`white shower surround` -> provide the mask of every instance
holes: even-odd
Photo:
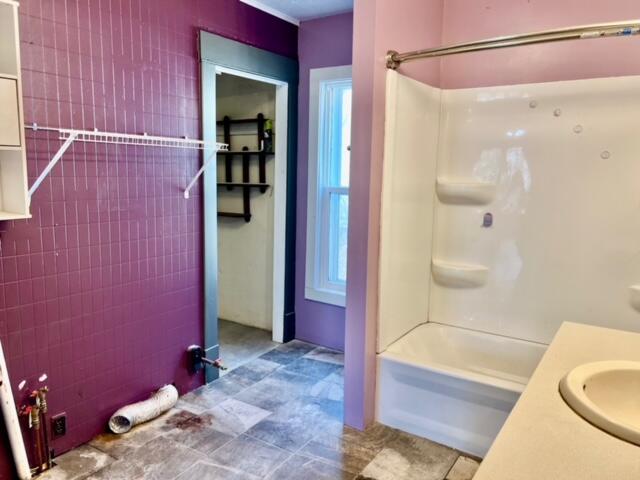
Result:
[[[383,187],[380,290],[379,352],[416,326],[431,321],[548,344],[564,320],[640,332],[640,314],[633,306],[640,281],[640,134],[640,76],[621,77],[443,91],[389,71],[389,102],[395,102],[396,115],[388,115]],[[452,288],[434,283],[429,274],[431,262],[488,267],[486,283],[479,288]],[[435,177],[461,198],[477,187],[478,201],[442,202],[435,193]],[[493,227],[482,229],[482,218],[485,212],[493,213]]]
[[[381,230],[378,352],[389,352],[420,330],[417,326],[429,322],[548,345],[563,320],[640,332],[640,247],[640,186],[640,136],[634,130],[640,122],[640,77],[621,77],[443,91],[388,71],[386,128]],[[405,429],[393,416],[409,406],[388,400],[390,389],[433,384],[427,379],[434,359],[421,363],[425,377],[418,381],[421,362],[413,362],[410,376],[392,368],[403,354],[397,351],[392,360],[387,353],[380,354],[378,382],[378,418],[385,423]],[[491,349],[479,348],[486,353],[474,359],[478,365],[495,362]],[[487,383],[468,374],[468,387],[486,388]],[[444,337],[439,340],[451,348],[473,348]],[[492,213],[492,227],[482,227],[485,213]],[[438,433],[426,428],[415,432],[432,438]],[[457,414],[474,419],[463,404]],[[422,342],[426,350],[430,343],[423,333]],[[450,444],[464,449],[465,441]],[[490,337],[477,336],[478,343]],[[486,431],[499,429],[500,422]],[[457,432],[459,440],[466,432]]]
[[[438,136],[440,116],[440,91],[390,71],[387,78],[387,109],[385,131],[385,161],[383,165],[383,185],[381,209],[381,253],[380,258],[378,348],[378,353],[416,326],[427,321],[429,302],[431,252],[434,216],[433,201],[435,195],[436,177],[435,163],[437,155]]]
[[[434,230],[435,256],[440,259],[488,266],[489,272],[486,285],[479,289],[457,290],[432,284],[429,317],[432,321],[549,344],[563,320],[640,332],[640,313],[631,306],[629,288],[640,282],[640,134],[640,77],[634,76],[473,89],[443,91],[438,175],[496,184],[495,199],[488,205],[463,207],[438,203]],[[480,228],[484,212],[493,212],[493,228]]]

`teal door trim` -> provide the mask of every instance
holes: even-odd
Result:
[[[295,334],[295,313],[294,309],[295,279],[295,211],[297,164],[297,131],[298,61],[207,32],[199,31],[199,49],[201,66],[202,118],[203,139],[207,142],[216,142],[216,77],[218,66],[273,79],[288,85],[287,125],[287,196],[286,209],[283,340],[288,341],[293,339]],[[217,274],[218,270],[217,247],[217,190],[216,168],[210,168],[203,174],[204,220],[204,284],[205,292],[204,346],[208,358],[219,358]],[[219,371],[207,366],[205,377],[207,382],[217,379]],[[204,152],[207,159],[210,152]]]

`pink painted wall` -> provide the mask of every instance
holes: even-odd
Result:
[[[588,2],[575,0],[355,0],[354,17],[354,114],[350,209],[348,296],[346,316],[345,418],[348,424],[360,428],[372,420],[374,413],[375,381],[375,340],[376,336],[379,221],[384,125],[384,57],[387,50],[407,51],[463,41],[571,25],[640,18],[640,4],[635,0],[615,0]],[[640,39],[636,37],[560,43],[453,56],[442,59],[424,59],[407,64],[398,70],[402,73],[435,86],[456,88],[634,74],[640,74]]]
[[[373,420],[374,415],[375,373],[375,350],[377,307],[377,291],[382,160],[383,152],[385,90],[385,52],[392,47],[400,51],[421,48],[427,45],[439,44],[441,36],[442,0],[356,0],[354,14],[353,80],[354,84],[350,202],[349,249],[346,324],[345,399],[345,423],[360,429]],[[439,84],[439,61],[410,64],[400,70],[409,76],[431,84]]]
[[[296,300],[295,304],[296,316],[296,338],[340,350],[344,350],[345,324],[345,308],[305,299],[305,276],[307,208],[308,168],[309,81],[310,69],[352,64],[353,17],[352,12],[303,22],[300,24],[298,40],[299,69],[300,73],[299,87],[297,196],[296,203],[297,212],[296,257]]]
[[[200,186],[191,200],[184,200],[180,190],[198,168],[200,157],[193,152],[75,144],[33,197],[32,219],[0,223],[0,332],[14,389],[21,379],[27,379],[29,387],[37,387],[37,377],[45,371],[49,377],[51,413],[68,413],[68,435],[53,443],[58,453],[84,442],[104,429],[108,418],[119,405],[144,398],[161,385],[174,382],[183,393],[201,384],[201,377],[187,374],[184,352],[188,345],[202,342],[203,312],[202,216]],[[200,103],[197,31],[203,29],[290,57],[297,57],[297,28],[235,0],[101,0],[22,0],[20,10],[25,120],[45,125],[179,136],[200,137]],[[53,135],[41,132],[27,134],[28,169],[32,183],[61,143]],[[0,479],[12,478],[12,466],[3,440],[0,450]],[[19,404],[24,396],[16,392]]]
[[[441,83],[444,88],[461,88],[478,86],[541,82],[634,74],[640,73],[640,37],[626,38],[600,39],[535,45],[502,50],[471,53],[447,57],[442,60]],[[514,34],[576,25],[624,20],[640,18],[640,3],[636,0],[599,0],[587,2],[579,0],[446,0],[444,10],[442,44],[449,44],[497,36]]]

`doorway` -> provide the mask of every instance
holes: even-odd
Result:
[[[203,136],[207,142],[220,141],[230,144],[230,153],[218,155],[217,168],[206,170],[204,182],[205,253],[205,349],[209,358],[221,358],[231,369],[258,356],[278,343],[293,340],[295,321],[294,309],[295,191],[296,172],[297,84],[297,61],[201,31],[200,42],[203,110]],[[220,375],[217,369],[207,368],[206,381],[213,381]]]
[[[286,126],[276,115],[276,96],[279,85],[225,71],[218,71],[216,83],[216,107],[217,141],[229,145],[229,151],[219,155],[217,164],[218,258],[218,321],[220,356],[230,370],[247,362],[274,348],[281,339],[281,325],[274,325],[283,319],[278,312],[282,310],[283,294],[277,291],[274,265],[285,261],[274,249],[275,226],[274,197],[285,179],[277,177],[275,165],[282,152],[277,148],[275,139]]]

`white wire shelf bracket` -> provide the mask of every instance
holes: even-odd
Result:
[[[203,163],[201,167],[196,174],[189,183],[185,189],[183,194],[185,199],[189,199],[190,191],[198,180],[201,175],[203,174],[206,169],[216,158],[217,151],[214,150]]]
[[[155,136],[145,134],[127,134],[121,133],[71,129],[63,128],[43,127],[33,123],[24,126],[34,131],[48,131],[57,132],[63,143],[28,191],[29,200],[34,193],[72,144],[77,141],[93,143],[168,148],[203,150],[208,153],[208,157],[184,190],[184,198],[188,199],[190,191],[209,165],[217,152],[222,151],[228,151],[228,144],[209,142],[197,139]]]

